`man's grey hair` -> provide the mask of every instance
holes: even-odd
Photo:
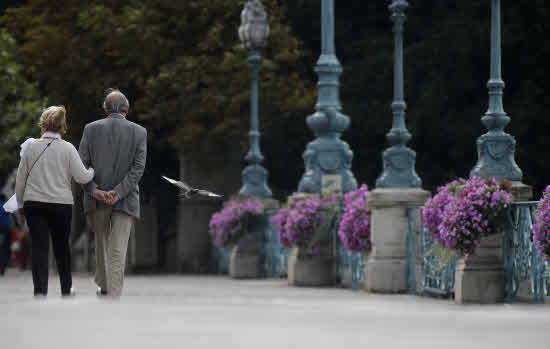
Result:
[[[106,97],[103,104],[104,109],[109,113],[124,113],[128,112],[129,106],[129,102],[125,95],[117,89],[108,89],[106,92]]]

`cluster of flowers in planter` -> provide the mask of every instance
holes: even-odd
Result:
[[[438,188],[436,195],[428,199],[425,203],[422,211],[425,226],[428,231],[431,232],[433,240],[444,246],[446,245],[446,240],[441,236],[439,227],[442,222],[444,209],[449,203],[456,200],[457,190],[465,185],[466,181],[465,179],[460,178]]]
[[[473,253],[475,249],[480,243],[482,237],[493,233],[496,220],[502,210],[510,206],[512,199],[510,188],[511,183],[506,181],[498,181],[494,179],[484,179],[480,177],[474,177],[469,179],[461,179],[454,181],[439,189],[437,194],[426,202],[423,208],[423,214],[425,227],[432,232],[434,239],[440,244],[447,247],[452,252],[456,252],[462,255],[468,255]]]
[[[356,252],[365,252],[371,249],[371,234],[370,217],[371,213],[367,203],[368,187],[364,184],[358,189],[348,193],[344,196],[344,201],[345,209],[339,227],[338,234],[344,246],[349,250]]]
[[[209,232],[215,245],[219,247],[228,247],[237,243],[239,239],[245,235],[248,231],[248,227],[250,219],[261,214],[264,208],[262,202],[253,198],[249,198],[232,197],[228,201],[224,202],[222,210],[213,214],[209,223]]]
[[[296,247],[308,247],[314,236],[316,230],[323,221],[323,212],[336,209],[339,200],[334,196],[325,196],[318,194],[307,196],[303,198],[297,198],[295,194],[288,199],[290,203],[287,208],[282,208],[274,217],[274,223],[278,233],[280,242],[285,246],[289,248]]]
[[[533,227],[533,240],[536,247],[539,252],[544,258],[546,261],[550,261],[550,186],[547,186],[544,191],[541,199],[538,205],[537,210],[535,216],[535,223]]]
[[[281,209],[274,217],[274,223],[278,233],[280,242],[287,247],[308,247],[314,239],[318,229],[330,216],[329,212],[338,214],[342,212],[341,197],[335,196],[326,196],[315,194],[300,198],[290,197],[288,207]],[[348,249],[355,252],[363,252],[369,250],[371,246],[370,237],[370,210],[367,205],[366,198],[368,191],[367,185],[363,185],[359,189],[345,194],[343,215],[337,225],[338,229],[338,234],[344,246]]]

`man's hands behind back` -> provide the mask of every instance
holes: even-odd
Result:
[[[116,204],[119,200],[118,194],[113,190],[109,191],[104,191],[99,189],[95,189],[92,193],[92,195],[97,201],[101,201],[108,205],[112,205]]]

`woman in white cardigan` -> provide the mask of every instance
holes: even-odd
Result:
[[[61,295],[66,296],[72,294],[71,256],[70,252],[69,239],[71,224],[73,197],[71,189],[71,178],[82,185],[94,179],[94,170],[85,168],[76,149],[72,144],[61,139],[67,130],[66,113],[65,107],[51,106],[42,113],[39,123],[42,131],[42,137],[27,145],[20,162],[16,180],[16,195],[19,207],[23,207],[25,217],[28,225],[32,243],[32,271],[35,296],[46,296],[48,289],[48,269],[49,235],[51,234],[52,242],[61,284]]]

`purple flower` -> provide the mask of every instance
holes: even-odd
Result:
[[[437,194],[434,197],[427,200],[422,210],[424,221],[424,225],[428,231],[430,231],[434,240],[438,241],[442,245],[446,245],[446,240],[442,237],[438,228],[442,221],[443,212],[445,207],[456,200],[456,193],[459,187],[465,185],[466,180],[461,178],[453,181],[442,187],[438,188]]]
[[[338,202],[336,197],[329,196],[327,197],[316,194],[298,200],[294,197],[288,199],[293,203],[278,211],[273,218],[281,244],[289,248],[297,246],[300,247],[307,247],[314,236],[316,229],[321,223],[323,218],[321,210],[333,209],[337,206]]]
[[[461,179],[454,181],[439,189],[437,194],[426,202],[423,208],[424,225],[438,242],[446,247],[463,255],[471,254],[479,244],[482,237],[493,232],[492,224],[501,211],[508,206],[512,200],[509,183],[505,182],[500,183],[494,179],[488,180],[476,176],[467,180]]]
[[[371,247],[370,214],[370,210],[367,203],[368,188],[364,183],[360,188],[354,191],[347,193],[344,198],[345,210],[339,226],[338,234],[344,246],[349,250],[357,252],[361,252],[368,251]]]
[[[263,204],[257,199],[251,198],[232,197],[228,201],[224,202],[222,210],[213,214],[209,223],[209,232],[215,245],[219,247],[228,247],[235,243],[248,232],[248,224],[251,217],[260,215],[263,211]]]
[[[533,240],[536,248],[546,261],[550,261],[550,186],[547,186],[544,191],[541,199],[538,205],[537,210],[535,216],[535,222],[533,226]]]

